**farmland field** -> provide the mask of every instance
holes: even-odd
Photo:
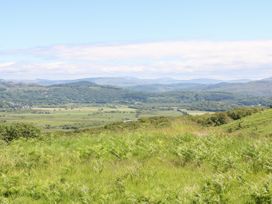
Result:
[[[24,110],[0,112],[0,122],[10,123],[15,122],[20,122],[31,123],[38,126],[47,131],[58,130],[73,130],[85,128],[96,127],[103,126],[103,125],[118,121],[122,121],[135,120],[142,117],[163,116],[180,116],[185,113],[178,112],[175,107],[166,110],[155,108],[157,109],[141,109],[131,108],[127,106],[115,105],[110,105],[108,106],[77,106],[35,107],[28,110]],[[202,114],[206,111],[196,111],[182,110],[192,114]]]

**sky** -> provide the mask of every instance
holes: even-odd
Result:
[[[153,0],[46,0],[42,1],[32,0],[0,0],[0,79],[34,79],[38,78],[55,79],[70,79],[101,76],[114,77],[124,76],[146,78],[170,77],[182,79],[203,78],[226,79],[256,79],[272,77],[272,28],[271,24],[272,14],[272,0]]]

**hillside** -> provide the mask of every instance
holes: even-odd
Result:
[[[103,86],[99,85],[89,82],[73,82],[75,83],[64,84],[60,84],[48,86],[44,86],[33,84],[26,84],[6,83],[2,84],[2,88],[0,90],[0,101],[7,101],[13,103],[32,105],[35,104],[53,104],[78,103],[103,103],[126,102],[132,100],[141,100],[141,96],[136,96],[132,94],[128,91],[122,89],[109,86]]]
[[[255,81],[231,81],[227,82],[219,81],[212,83],[204,80],[202,84],[201,81],[196,81],[192,80],[187,82],[179,82],[167,84],[146,84],[129,87],[130,90],[142,91],[147,92],[158,92],[181,91],[190,91],[194,92],[198,91],[205,92],[222,92],[240,95],[248,96],[263,97],[272,97],[272,80],[266,79]]]
[[[246,91],[242,92],[216,89],[220,84],[215,85],[185,84],[173,84],[140,86],[127,88],[122,88],[105,85],[99,85],[92,82],[84,81],[70,83],[58,84],[48,86],[44,86],[35,84],[29,84],[9,82],[0,82],[0,108],[17,108],[33,106],[50,105],[60,105],[73,103],[76,104],[123,104],[130,105],[142,109],[159,108],[161,107],[166,108],[177,107],[183,109],[188,109],[210,111],[219,111],[228,109],[239,106],[250,106],[254,105],[269,106],[272,104],[272,97],[262,97],[257,94],[250,95]],[[269,91],[267,91],[267,95],[269,95]]]
[[[253,137],[265,137],[263,136],[271,137],[272,135],[272,122],[271,124],[272,118],[272,109],[268,109],[268,110],[257,113],[251,116],[246,117],[223,126],[223,127],[227,132],[238,135],[242,135],[244,134]]]
[[[271,157],[272,151],[272,139],[263,135],[259,137],[252,137],[249,129],[243,125],[240,130],[242,134],[238,136],[235,132],[231,133],[225,128],[236,125],[237,121],[221,127],[204,127],[193,122],[188,117],[170,118],[159,117],[161,118],[144,119],[137,122],[112,124],[98,129],[93,129],[72,133],[51,133],[38,139],[20,140],[14,141],[9,144],[1,143],[0,154],[1,177],[0,202],[5,203],[110,203],[204,203],[208,201],[212,203],[269,203],[272,198],[272,181],[271,177],[272,165]],[[259,129],[270,131],[271,109],[242,119],[243,123]]]
[[[212,91],[222,91],[226,92],[242,94],[254,96],[267,97],[272,97],[272,81],[270,80],[260,80],[258,81],[254,81],[246,83],[222,83],[205,87],[202,89],[203,91],[207,90]]]

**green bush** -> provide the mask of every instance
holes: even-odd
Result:
[[[253,114],[259,112],[263,110],[262,108],[254,107],[252,108],[246,107],[242,108],[239,108],[228,111],[227,114],[230,118],[234,120],[238,120],[242,118]]]
[[[223,204],[228,203],[228,199],[226,195],[228,190],[229,190],[229,185],[223,180],[225,179],[218,177],[220,178],[207,179],[201,187],[199,191],[195,193],[192,203],[196,204],[198,203],[217,204]]]
[[[0,128],[0,138],[7,142],[8,143],[16,139],[21,138],[34,138],[39,137],[41,133],[40,130],[32,125],[28,124],[20,123],[14,123],[16,124],[5,125],[1,125]]]
[[[272,186],[271,179],[260,186],[252,185],[251,187],[250,194],[251,202],[248,203],[265,204],[271,204],[272,202]]]
[[[227,124],[231,120],[228,116],[226,112],[218,112],[220,113],[208,114],[201,116],[197,117],[196,122],[197,122],[203,125],[208,126],[219,126],[225,124]]]

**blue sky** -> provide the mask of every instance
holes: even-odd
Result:
[[[0,0],[0,78],[73,78],[99,76],[119,76],[158,77],[163,76],[185,78],[207,77],[212,78],[260,78],[272,75],[271,69],[272,31],[271,21],[272,17],[272,1],[268,0],[163,0],[48,0],[41,1],[33,0]],[[113,56],[108,52],[115,52]],[[227,47],[229,41],[231,46]]]

